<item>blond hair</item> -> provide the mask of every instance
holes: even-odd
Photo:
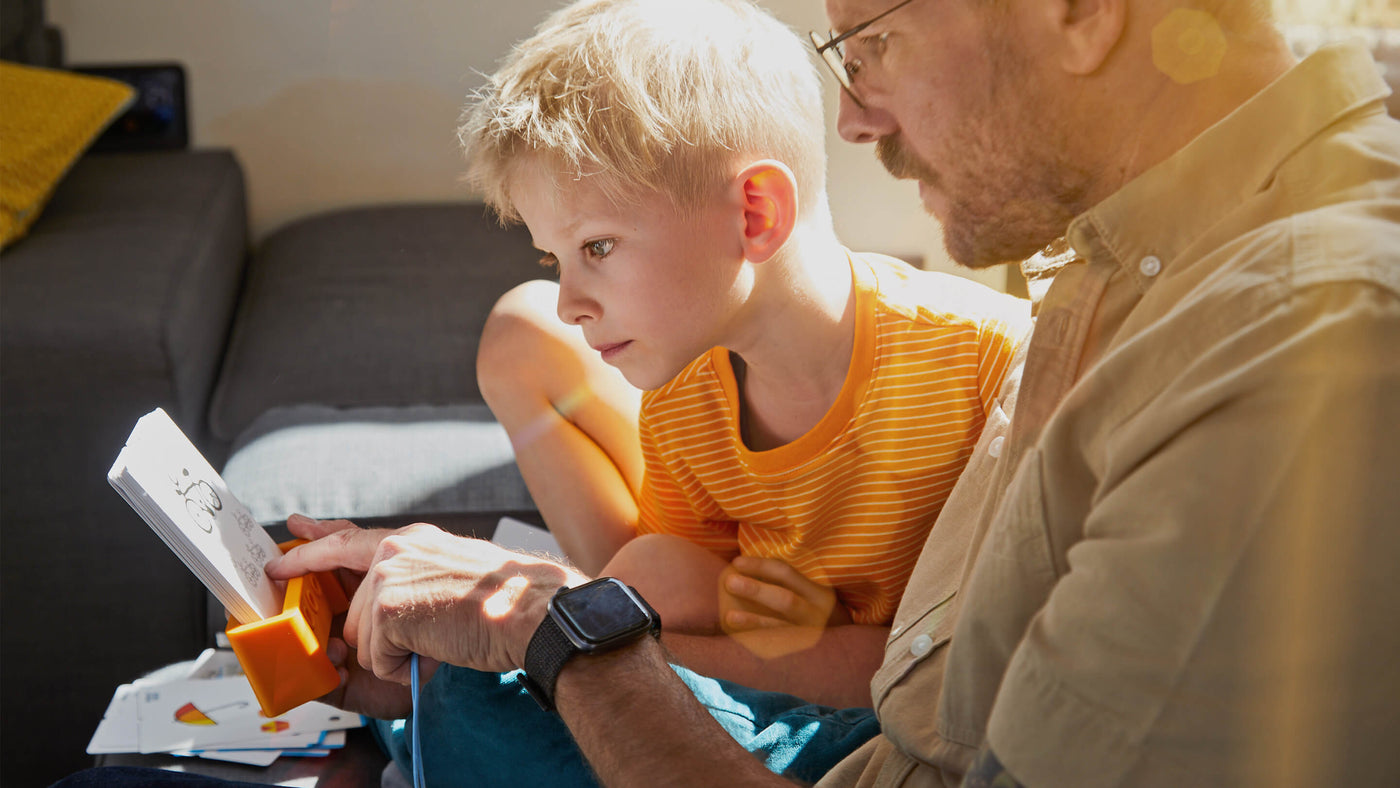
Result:
[[[531,38],[519,43],[466,109],[457,134],[468,156],[468,179],[504,220],[519,220],[507,190],[513,163],[527,156],[560,168],[565,177],[590,178],[617,204],[632,204],[647,190],[663,192],[682,210],[703,204],[739,170],[741,157],[772,158],[785,163],[796,176],[802,213],[824,200],[825,176],[824,124],[819,79],[806,47],[790,30],[747,0],[581,0],[549,16]]]

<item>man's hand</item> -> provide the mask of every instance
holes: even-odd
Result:
[[[327,645],[327,654],[340,674],[340,685],[320,700],[340,708],[380,719],[394,719],[408,716],[412,709],[411,695],[408,687],[380,679],[359,665],[351,648],[340,638],[332,636]],[[420,681],[426,683],[432,675],[420,676]]]
[[[721,624],[725,631],[731,633],[786,626],[821,628],[852,623],[849,613],[839,602],[833,589],[808,578],[788,564],[779,560],[740,556],[735,558],[721,576],[720,602]]]
[[[363,530],[347,519],[319,520],[299,514],[293,514],[288,517],[287,524],[289,530],[294,537],[311,541],[319,540],[336,533],[343,532],[338,538],[348,540],[355,538],[357,533]],[[332,568],[348,599],[353,596],[361,581],[372,555],[361,561],[352,561],[353,565],[340,566]],[[274,579],[289,579],[314,570],[289,574],[275,573],[276,569],[281,562],[281,556],[266,564],[266,572]],[[364,533],[385,535],[389,531],[377,530]],[[350,559],[352,555],[348,553],[343,557]]]
[[[286,579],[316,571],[347,569],[362,576],[345,617],[344,640],[357,650],[358,663],[383,679],[406,685],[410,676],[409,656],[419,653],[424,672],[430,676],[439,661],[485,671],[506,671],[521,666],[529,639],[545,612],[548,600],[560,586],[583,583],[587,578],[545,559],[513,553],[488,542],[451,535],[431,525],[420,523],[393,531],[360,529],[343,521],[298,521],[288,520],[295,535],[313,539],[269,563],[267,573],[275,579]]]

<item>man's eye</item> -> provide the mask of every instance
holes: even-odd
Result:
[[[857,36],[857,47],[864,57],[870,60],[877,60],[883,56],[886,50],[889,37],[888,32]]]
[[[539,263],[542,267],[549,268],[553,268],[557,267],[558,261],[556,256],[552,253],[547,253],[540,258]]]
[[[590,256],[596,258],[601,258],[605,257],[611,252],[615,245],[615,239],[601,239],[588,242],[584,245],[585,252]]]

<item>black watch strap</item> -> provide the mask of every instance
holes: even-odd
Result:
[[[544,711],[554,711],[554,696],[558,675],[567,661],[578,653],[574,645],[555,620],[553,614],[547,613],[528,644],[525,659],[526,672],[520,674],[519,679],[527,691]]]

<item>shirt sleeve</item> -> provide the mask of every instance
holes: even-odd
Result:
[[[727,559],[739,555],[737,524],[731,521],[707,517],[698,511],[685,482],[696,495],[704,495],[698,482],[687,474],[683,463],[668,454],[645,401],[639,421],[639,431],[644,464],[644,474],[638,499],[639,509],[638,533],[665,533],[682,537]]]
[[[1028,304],[1021,299],[1007,299],[1020,308],[1018,313],[1009,308],[1005,317],[989,318],[983,321],[979,333],[978,362],[978,385],[979,397],[984,413],[992,412],[1001,391],[1003,382],[1021,341],[1028,341],[1031,327]]]
[[[1042,561],[1048,594],[1014,651],[989,721],[988,741],[1014,774],[1031,785],[1155,785],[1174,768],[1181,784],[1378,784],[1376,774],[1354,772],[1384,763],[1400,771],[1393,736],[1399,728],[1400,622],[1400,482],[1400,308],[1393,292],[1349,282],[1301,294],[1258,324],[1241,327],[1211,345],[1165,351],[1191,354],[1183,370],[1143,413],[1117,414],[1100,411],[1051,422],[1002,503],[1009,516],[990,533],[978,572],[1004,561],[1025,568],[1030,551]],[[1079,521],[1057,506],[1057,490],[1077,478],[1091,479],[1095,491]],[[1108,359],[1095,373],[1131,386],[1132,370],[1113,370]],[[1082,423],[1110,421],[1086,445]]]

